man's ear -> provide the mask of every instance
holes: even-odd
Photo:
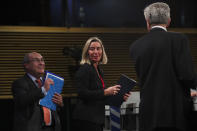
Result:
[[[171,22],[171,18],[168,19],[168,25],[167,23],[166,27],[169,27]]]
[[[25,69],[28,69],[29,65],[25,63],[24,66]]]
[[[149,20],[148,18],[146,21],[147,26],[147,30],[150,31],[151,27]]]

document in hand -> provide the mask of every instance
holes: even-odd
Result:
[[[115,95],[110,97],[109,100],[109,105],[114,106],[120,107],[121,105],[124,101],[123,97],[125,93],[129,93],[132,89],[132,88],[136,86],[136,81],[123,74],[121,74],[121,75],[117,83],[117,84],[121,85],[120,91]]]
[[[63,91],[62,90],[64,84],[64,80],[63,78],[56,75],[52,73],[48,72],[46,72],[46,76],[45,80],[49,78],[53,80],[54,84],[55,85],[50,85],[50,87],[49,91],[48,91],[46,96],[42,99],[40,101],[40,105],[44,106],[50,109],[55,111],[56,109],[56,104],[52,102],[53,95],[56,93],[60,93],[59,94]]]

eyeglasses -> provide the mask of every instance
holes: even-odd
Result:
[[[44,62],[44,59],[43,58],[39,59],[40,58],[31,58],[33,59],[29,60],[29,62],[35,62],[39,63],[40,62]]]

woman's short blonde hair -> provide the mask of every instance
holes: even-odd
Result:
[[[99,63],[100,64],[107,64],[108,58],[107,60],[107,55],[106,55],[104,47],[102,41],[97,37],[90,37],[86,42],[83,48],[82,54],[82,58],[80,62],[81,65],[86,63],[91,64],[91,62],[89,58],[88,51],[90,46],[92,42],[99,42],[101,46],[102,50],[102,54],[101,59]]]

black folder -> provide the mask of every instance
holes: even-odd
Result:
[[[123,74],[122,73],[117,83],[119,85],[121,85],[120,91],[115,95],[114,96],[110,96],[108,100],[109,105],[113,106],[120,107],[123,102],[124,102],[123,97],[125,93],[129,93],[136,85],[136,81]]]

